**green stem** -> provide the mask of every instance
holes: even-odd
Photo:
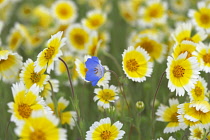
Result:
[[[59,60],[61,60],[65,66],[67,71],[69,81],[70,85],[70,87],[72,94],[73,99],[74,97],[74,89],[71,78],[70,71],[68,68],[67,64],[66,63],[63,59],[59,57]]]
[[[5,140],[7,140],[7,135],[8,137],[7,133],[8,135],[8,131],[11,121],[9,121],[5,132]]]
[[[163,77],[166,73],[167,72],[163,72],[159,81],[158,86],[155,93],[153,100],[152,109],[152,139],[154,139],[154,133],[155,129],[154,124],[154,116],[155,114],[154,111],[155,113],[154,109],[155,111],[154,107],[155,101],[158,91],[160,87],[160,85],[162,81]]]

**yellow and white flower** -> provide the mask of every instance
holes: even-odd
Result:
[[[67,124],[69,125],[72,130],[75,125],[75,123],[77,120],[77,115],[75,111],[64,111],[67,107],[69,105],[69,101],[65,99],[63,97],[59,98],[59,99],[57,103],[57,110],[58,116],[60,120],[61,124]],[[50,98],[47,98],[46,102],[49,107],[51,108],[55,115],[55,108],[54,104]]]
[[[29,59],[25,62],[20,74],[20,79],[25,85],[27,89],[29,89],[35,84],[39,87],[40,91],[43,90],[44,86],[47,82],[49,79],[49,75],[44,74],[45,70],[46,69],[43,69],[39,72],[35,72],[35,68],[34,63],[31,59]]]
[[[194,84],[195,84],[200,73],[199,70],[200,70],[198,62],[196,58],[197,57],[191,57],[187,58],[187,52],[181,54],[176,58],[174,58],[170,56],[168,56],[167,63],[166,76],[169,81],[168,82],[168,86],[171,92],[174,92],[176,89],[176,95],[183,96],[184,96],[185,92],[185,89],[188,93],[193,87],[194,89]]]
[[[190,9],[188,13],[188,15],[191,19],[193,24],[197,26],[196,27],[198,30],[203,29],[207,31],[208,32],[210,32],[210,14],[209,16],[210,10],[210,4],[205,3],[207,2],[201,1],[197,3],[198,10],[196,10]]]
[[[150,61],[151,58],[147,52],[143,49],[139,47],[138,46],[135,50],[133,46],[130,46],[126,51],[125,49],[122,55],[123,58],[122,63],[124,72],[128,78],[132,80],[132,81],[141,82],[145,81],[146,79],[146,77],[150,77],[151,74],[153,69],[153,63],[151,62]]]
[[[106,72],[105,72],[103,77],[98,81],[97,86],[102,86],[108,84],[109,84],[109,82],[111,79],[111,72],[110,74],[108,66],[104,65],[103,66],[104,68]]]
[[[133,45],[135,49],[136,48],[140,46],[142,48],[150,55],[151,59],[151,61],[154,61],[155,60],[160,63],[164,60],[166,51],[166,46],[165,46],[159,42],[154,38],[149,35],[143,34],[145,35],[139,35],[136,40],[137,41],[133,42],[132,47]]]
[[[197,58],[199,63],[200,69],[200,70],[205,72],[208,73],[210,72],[210,46],[209,48],[210,44],[208,46],[202,43],[198,43],[200,44],[196,47],[197,52],[194,52],[193,55],[195,55]]]
[[[146,1],[146,7],[142,7],[139,12],[140,16],[141,16],[139,21],[139,25],[144,26],[152,26],[156,24],[164,24],[166,22],[167,16],[166,12],[167,8],[167,3],[163,1],[159,0],[148,0],[150,1]]]
[[[190,134],[189,139],[192,140],[202,140],[204,138],[205,134],[205,132],[203,128],[199,125],[195,125],[189,128],[190,132]]]
[[[197,44],[190,41],[184,40],[180,43],[176,43],[173,48],[173,52],[172,54],[173,58],[177,58],[180,54],[187,52],[187,56],[186,58],[192,57],[194,52],[196,51]]]
[[[169,107],[161,104],[158,108],[157,112],[156,113],[157,117],[158,116],[157,120],[159,121],[168,122],[168,123],[164,130],[164,133],[170,133],[175,132],[181,129],[181,127],[177,116],[180,115],[176,112],[178,111],[177,105],[178,107],[179,103],[177,99],[169,99]]]
[[[82,24],[89,29],[93,30],[97,30],[98,29],[105,24],[106,20],[106,14],[99,10],[91,10],[93,11],[89,11],[87,14],[87,17],[86,18],[82,20]]]
[[[90,126],[90,130],[86,132],[86,138],[84,139],[89,140],[91,140],[95,139],[100,140],[117,140],[122,139],[125,133],[125,131],[119,129],[121,129],[123,125],[123,124],[118,121],[116,122],[112,125],[111,126],[111,121],[109,117],[102,119],[98,122],[97,121],[93,123],[91,127]]]
[[[66,31],[65,34],[69,48],[72,51],[78,51],[80,53],[85,52],[85,51],[87,47],[87,43],[89,42],[90,38],[90,34],[88,30],[89,29],[87,29],[81,25],[79,24],[74,24],[70,26],[69,26]]]
[[[40,96],[46,98],[51,97],[52,93],[53,90],[53,93],[57,93],[59,90],[59,81],[55,79],[50,79],[49,82],[47,82],[44,86],[43,90],[40,92]],[[50,82],[52,85],[52,89],[50,84]]]
[[[119,97],[117,93],[119,92],[117,88],[118,87],[113,86],[115,85],[108,86],[110,85],[107,84],[103,85],[103,89],[99,88],[96,88],[94,91],[95,94],[98,94],[93,98],[95,102],[96,101],[98,100],[98,101],[97,105],[103,107],[104,109],[109,108],[110,108],[110,102],[115,102]]]
[[[74,2],[72,1],[62,0],[58,0],[60,1],[55,1],[52,6],[52,12],[54,16],[58,21],[59,22],[63,24],[66,24],[71,23],[75,21],[77,17],[77,8]]]
[[[172,36],[175,42],[179,44],[180,43],[185,40],[191,41],[195,43],[197,43],[201,42],[207,38],[207,34],[202,30],[197,31],[196,34],[192,35],[192,25],[189,21],[188,23],[182,23],[178,24],[175,30],[172,34]]]
[[[199,76],[198,80],[195,84],[194,88],[189,92],[190,100],[193,101],[200,101],[207,100],[208,102],[208,98],[206,97],[207,91],[207,83],[204,78],[203,78]]]
[[[51,36],[47,43],[47,48],[46,48],[38,54],[37,59],[37,61],[35,63],[35,70],[36,72],[40,72],[43,69],[47,68],[47,73],[50,73],[51,70],[54,70],[54,62],[62,55],[61,46],[62,48],[65,44],[65,38],[62,38],[63,31],[62,33],[61,31]]]
[[[12,121],[18,124],[21,122],[30,118],[33,111],[37,111],[40,110],[44,113],[51,113],[50,108],[46,106],[46,105],[43,99],[38,95],[39,93],[39,89],[36,85],[36,84],[32,86],[29,90],[25,88],[24,84],[21,82],[19,83],[13,84],[12,88],[12,92],[14,100],[14,102],[12,102],[8,103],[9,108],[9,112],[12,113],[11,120]]]
[[[23,64],[22,61],[22,57],[16,53],[14,53],[8,50],[0,50],[0,80],[3,80],[5,82],[13,82],[18,79],[19,72]]]
[[[181,0],[171,0],[170,3],[171,8],[177,12],[182,13],[183,13],[188,10],[188,9],[190,5],[190,1],[188,0],[183,0],[185,1]]]
[[[33,112],[31,116],[28,120],[25,121],[15,129],[15,131],[17,135],[20,139],[31,140],[66,140],[67,138],[66,130],[58,127],[59,123],[59,121],[56,117],[51,114],[44,114],[41,112]]]

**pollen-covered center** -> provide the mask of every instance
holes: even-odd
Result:
[[[185,70],[182,66],[178,65],[174,67],[173,72],[174,77],[179,78],[184,76]]]
[[[104,93],[101,95],[104,100],[107,101],[111,99],[112,98],[112,94],[108,91],[101,91]]]
[[[28,104],[23,104],[25,103],[18,105],[18,109],[19,115],[23,117],[24,118],[29,118],[31,114],[32,110]]]
[[[149,53],[151,53],[152,52],[154,48],[152,47],[154,47],[153,42],[152,40],[146,40],[142,42],[141,42],[140,46],[144,49]]]
[[[200,16],[200,21],[204,24],[209,24],[210,22],[210,16],[208,14],[204,13],[203,12]]]
[[[47,139],[45,133],[41,130],[37,129],[39,130],[36,130],[30,134],[30,140],[46,140]]]
[[[52,46],[51,46],[47,48],[45,52],[45,58],[47,59],[51,59],[54,54],[55,50],[56,49]]]
[[[172,122],[178,122],[178,118],[177,117],[179,114],[176,112],[174,112],[171,116],[171,118],[170,118]]]
[[[209,54],[205,54],[203,57],[203,61],[206,63],[210,63],[210,54],[208,53]]]
[[[67,16],[69,13],[68,9],[65,8],[61,8],[59,11],[59,13],[63,16]]]
[[[99,26],[101,23],[100,19],[97,19],[100,17],[96,17],[88,20],[90,21],[90,22],[92,26]]]
[[[194,134],[195,137],[201,139],[202,139],[202,132],[199,130],[197,130]]]
[[[31,72],[31,78],[30,78],[33,83],[36,83],[40,81],[41,77],[41,75],[37,73],[33,72],[32,74]]]
[[[85,44],[85,40],[84,35],[80,34],[75,34],[73,37],[73,38],[76,43],[76,44],[80,45],[84,45]]]
[[[127,61],[126,64],[127,69],[132,72],[134,71],[138,71],[137,70],[139,66],[138,62],[134,59],[131,59]]]
[[[109,140],[111,136],[111,132],[107,130],[103,131],[102,131],[101,135],[100,135],[102,139],[103,140]]]
[[[196,96],[200,96],[202,93],[202,89],[200,87],[196,86],[194,90]]]

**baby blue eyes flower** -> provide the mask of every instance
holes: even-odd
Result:
[[[104,76],[104,72],[105,70],[103,66],[101,65],[100,61],[97,57],[93,56],[90,59],[89,57],[85,63],[86,67],[89,70],[86,73],[86,75],[85,80],[90,81],[92,82],[92,86],[96,86],[96,85],[100,79]]]

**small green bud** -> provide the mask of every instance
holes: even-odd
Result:
[[[141,111],[143,111],[145,106],[144,107],[144,102],[142,101],[137,101],[136,104],[136,108]]]

